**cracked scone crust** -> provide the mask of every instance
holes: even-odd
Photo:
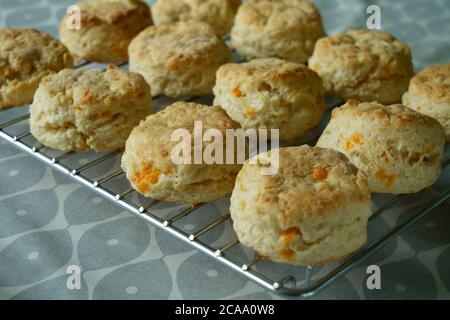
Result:
[[[445,136],[441,125],[434,119],[399,104],[385,106],[378,103],[361,102],[350,100],[343,107],[333,109],[332,118],[319,140],[317,146],[327,148],[332,148],[345,154],[353,164],[367,174],[371,192],[399,194],[406,193],[415,193],[433,184],[439,177],[441,173],[441,164],[444,154]]]
[[[240,6],[235,21],[231,34],[231,39],[233,46],[238,52],[242,56],[249,60],[256,58],[264,58],[275,57],[299,63],[306,63],[313,52],[316,41],[325,35],[320,14],[314,5],[305,0],[249,0]]]
[[[371,200],[366,176],[348,161],[344,155],[332,150],[306,146],[279,149],[279,172],[274,175],[261,175],[262,166],[258,163],[252,164],[247,161],[237,178],[236,185],[232,194],[230,211],[234,228],[242,244],[253,249],[262,257],[278,262],[300,265],[314,265],[328,263],[339,259],[358,249],[367,241],[367,221],[371,213]]]
[[[446,141],[450,144],[450,64],[443,65],[438,65],[427,67],[414,76],[411,80],[408,91],[403,96],[403,104],[421,113],[425,114],[438,120],[443,127],[446,134]]]
[[[143,119],[152,112],[152,101],[149,86],[140,75],[124,71],[114,66],[110,66],[105,70],[93,68],[76,70],[66,69],[57,74],[44,78],[36,93],[34,101],[30,108],[30,125],[32,134],[43,144],[54,149],[65,151],[86,151],[93,149],[99,152],[114,150],[123,148],[127,138],[134,127]]]
[[[60,25],[60,36],[61,40],[69,49],[72,54],[79,60],[83,60],[110,63],[120,62],[128,59],[128,46],[132,39],[141,31],[152,24],[150,9],[145,2],[138,0],[88,0],[75,4],[80,7],[81,21],[81,29],[72,29],[68,28],[68,23],[74,17],[67,15],[64,17]]]
[[[222,65],[231,61],[231,53],[228,47],[222,39],[214,33],[214,31],[208,24],[194,21],[181,22],[165,25],[149,27],[137,36],[129,46],[130,64],[130,70],[142,74],[151,87],[153,96],[164,95],[171,97],[190,96],[198,96],[210,94],[214,85],[216,71]]]
[[[215,97],[214,104],[222,106],[233,119],[239,122],[244,129],[280,129],[280,139],[289,141],[300,137],[306,132],[317,125],[323,116],[325,104],[322,82],[319,76],[313,71],[301,64],[293,63],[274,58],[256,59],[244,64],[227,64],[218,69],[214,93]]]
[[[222,35],[226,34],[231,30],[237,10],[240,4],[240,0],[158,0],[152,7],[155,25],[159,25],[182,21],[194,20],[207,23],[214,29],[217,34]]]
[[[186,129],[193,137],[194,121],[201,121],[204,132],[209,129],[218,129],[225,137],[226,129],[238,129],[240,125],[227,116],[224,110],[217,106],[211,107],[193,103],[177,102],[164,110],[148,117],[138,127],[134,129],[126,143],[126,148],[122,160],[122,167],[133,188],[145,196],[172,203],[193,205],[213,201],[227,195],[232,191],[236,176],[242,166],[238,164],[206,164],[203,160],[201,164],[173,163],[171,154],[175,147],[180,144],[180,140],[172,141],[172,134],[178,129]],[[202,148],[202,153],[209,143],[204,142]]]
[[[407,90],[408,84],[413,74],[411,51],[407,45],[399,41],[389,33],[371,30],[349,30],[334,36],[323,38],[317,41],[314,52],[309,61],[309,67],[318,73],[323,80],[326,93],[346,99],[355,99],[363,101],[378,101],[384,104],[390,104],[400,101],[403,93]]]
[[[65,68],[69,68],[73,67],[73,60],[67,49],[58,41],[53,38],[47,33],[32,29],[16,29],[6,28],[0,30],[0,109],[5,107],[20,106],[32,102],[34,94],[42,78],[48,75],[59,71]]]

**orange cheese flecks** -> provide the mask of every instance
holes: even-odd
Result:
[[[142,192],[146,192],[148,189],[148,184],[144,182],[141,182],[136,185],[138,190],[138,191]]]
[[[361,134],[357,132],[356,132],[352,135],[352,139],[355,144],[363,144],[363,139]]]
[[[111,112],[109,111],[103,111],[105,112],[101,112],[100,115],[101,118],[107,118],[111,117]]]
[[[137,187],[138,191],[142,192],[146,192],[148,190],[149,184],[156,184],[159,180],[159,179],[161,172],[158,170],[149,167],[140,173],[134,175],[133,179]]]
[[[292,249],[286,248],[282,250],[281,249],[280,255],[283,259],[287,260],[291,260],[295,253]]]
[[[247,107],[244,109],[244,113],[246,117],[253,117],[255,116],[257,112],[255,111],[257,110],[251,107]]]
[[[425,153],[432,153],[436,147],[436,146],[437,145],[433,144],[431,145],[425,149]]]
[[[348,139],[347,141],[346,139],[343,143],[343,147],[346,151],[350,151],[353,147],[354,145],[352,141]]]
[[[409,164],[413,165],[421,160],[421,156],[423,156],[418,152],[414,152],[416,153],[411,154],[408,160]]]
[[[369,82],[369,78],[367,75],[366,77],[358,81],[358,85],[360,85],[365,84]]]
[[[347,151],[348,151],[352,150],[355,144],[360,144],[360,145],[364,143],[363,138],[361,134],[357,132],[356,132],[352,134],[352,136],[348,139],[344,140],[343,144],[343,148]]]
[[[391,72],[390,68],[388,64],[384,64],[383,66],[382,64],[381,71],[383,76],[388,76],[392,73]]]
[[[84,150],[88,149],[88,146],[85,139],[81,137],[77,140],[77,147],[82,150]]]
[[[315,168],[313,171],[312,176],[313,174],[313,179],[316,181],[320,181],[326,179],[328,174],[327,170],[324,168]]]
[[[241,97],[243,95],[239,87],[235,87],[232,91],[232,94],[236,97]]]
[[[178,73],[180,69],[180,66],[174,63],[173,63],[169,66],[169,70],[173,73]]]
[[[173,167],[169,167],[165,172],[165,174],[169,175],[173,174],[175,170],[174,169]]]
[[[265,82],[264,82],[260,84],[259,89],[261,91],[267,91],[271,92],[273,90],[272,86]]]
[[[93,100],[91,96],[90,97],[90,93],[87,89],[83,94],[82,103],[86,105],[90,105],[93,104]]]
[[[389,162],[389,158],[386,152],[384,151],[383,150],[382,157],[387,164]]]
[[[376,172],[376,177],[381,180],[384,181],[385,186],[387,187],[392,186],[392,185],[395,181],[397,178],[395,175],[387,173],[383,168],[378,168],[378,170]]]
[[[296,236],[300,235],[300,231],[298,227],[291,227],[284,231],[283,234],[282,241],[284,245],[289,245],[293,241]]]

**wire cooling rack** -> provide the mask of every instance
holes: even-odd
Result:
[[[369,240],[363,248],[339,262],[318,267],[309,266],[300,267],[274,263],[266,260],[241,245],[232,230],[229,212],[224,212],[212,219],[208,215],[208,204],[202,204],[192,207],[175,206],[155,200],[141,197],[131,187],[120,167],[121,152],[100,153],[78,153],[70,152],[62,153],[48,148],[36,141],[30,132],[28,122],[29,118],[28,107],[22,107],[0,110],[0,137],[53,168],[69,176],[89,189],[108,199],[138,217],[186,243],[275,293],[285,295],[294,295],[306,297],[313,295],[345,273],[356,267],[366,258],[378,250],[422,218],[429,212],[450,198],[450,171],[449,152],[447,152],[441,179],[431,188],[415,195],[390,196],[386,195],[373,195],[374,211],[369,221]],[[331,110],[336,102],[328,101],[327,113],[319,128],[314,130],[296,144],[314,144],[329,119]],[[199,225],[194,231],[188,232],[180,226],[180,222],[186,221],[200,212],[202,214]],[[161,109],[175,101],[164,97],[158,97],[153,99],[156,110]],[[179,100],[211,103],[211,96],[200,98],[188,98]],[[209,236],[221,228],[223,234],[218,241]],[[382,229],[376,221],[381,218],[392,222]],[[106,67],[95,63],[83,63],[77,67]],[[412,209],[406,205],[412,201],[419,204]],[[127,62],[117,66],[127,68]]]

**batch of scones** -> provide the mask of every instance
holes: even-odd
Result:
[[[91,150],[99,152],[124,149],[121,166],[134,189],[145,196],[172,203],[193,205],[213,201],[231,194],[230,214],[239,240],[263,257],[274,261],[300,265],[321,264],[341,259],[364,245],[367,238],[367,223],[372,211],[371,192],[399,194],[418,192],[433,184],[440,176],[446,141],[450,142],[450,65],[429,66],[414,76],[411,51],[408,46],[386,32],[367,30],[351,30],[326,37],[319,10],[306,0],[247,0],[241,4],[239,0],[158,0],[152,8],[141,0],[89,0],[78,3],[81,10],[81,29],[68,28],[69,15],[65,16],[60,27],[60,42],[46,33],[31,29],[0,29],[0,108],[30,104],[30,129],[37,140],[52,149],[80,152]],[[347,102],[333,110],[331,119],[315,146],[279,148],[279,170],[273,175],[262,175],[263,162],[247,160],[244,164],[175,164],[172,157],[173,148],[172,133],[177,129],[185,129],[192,135],[195,121],[201,121],[204,130],[212,128],[224,133],[230,129],[280,129],[280,139],[293,143],[321,123],[325,109],[324,95],[339,97]],[[214,93],[214,107],[186,102],[178,102],[153,115],[152,97],[167,96],[174,98],[203,96]],[[111,65],[105,68],[73,69],[74,60],[116,63],[129,60],[129,72]],[[232,46],[247,63],[232,63],[232,53],[222,37],[229,32]],[[272,150],[253,159],[272,155]]]

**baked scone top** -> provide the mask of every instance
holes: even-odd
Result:
[[[350,100],[342,107],[333,109],[332,114],[332,118],[340,117],[346,119],[354,119],[359,118],[365,121],[377,121],[381,126],[377,128],[383,131],[383,127],[387,129],[410,126],[420,126],[421,129],[428,128],[434,128],[442,132],[442,129],[438,121],[428,116],[422,114],[400,104],[395,104],[387,106],[376,102],[362,102],[355,100]]]
[[[143,59],[150,59],[155,66],[159,63],[162,65],[171,64],[175,65],[182,64],[185,59],[197,59],[198,64],[206,63],[209,53],[217,48],[217,46],[223,42],[215,33],[211,26],[205,23],[193,21],[179,22],[171,24],[149,27],[140,33],[130,44],[129,51],[135,53],[139,57]]]
[[[305,26],[321,20],[320,13],[313,4],[305,0],[249,0],[239,9],[240,22],[266,32],[267,36],[287,35],[290,31],[294,30],[298,31],[299,26]]]
[[[236,12],[241,3],[241,0],[158,0],[152,8],[154,14],[155,24],[159,25],[182,21],[194,20],[209,23],[218,34],[226,34],[230,30],[233,23]]]
[[[400,74],[412,74],[411,53],[410,48],[405,44],[387,32],[361,29],[362,30],[351,30],[329,37],[322,38],[316,43],[315,54],[322,59],[343,65],[345,68],[354,69],[359,73],[372,73],[378,78],[388,78]]]
[[[300,225],[306,222],[316,223],[327,220],[329,215],[334,213],[334,209],[347,205],[370,201],[367,177],[360,171],[342,154],[333,150],[306,146],[299,147],[279,148],[279,169],[277,175],[260,175],[263,164],[245,164],[237,179],[238,184],[243,177],[258,182],[255,185],[247,180],[245,184],[250,188],[256,187],[256,190],[239,190],[243,192],[257,192],[259,200],[252,205],[260,206],[260,212],[273,212],[278,215],[278,219],[282,228],[287,228],[294,225]]]
[[[61,94],[68,98],[73,99],[74,108],[93,105],[108,101],[114,101],[119,102],[127,97],[138,97],[146,95],[147,85],[139,74],[127,72],[115,66],[109,65],[105,71],[97,68],[83,68],[75,70],[69,69],[64,70],[54,75],[44,78],[40,85],[45,88],[48,93]]]
[[[304,80],[309,76],[315,76],[315,77],[319,86],[321,81],[317,74],[306,66],[302,64],[295,63],[276,58],[267,58],[263,59],[254,59],[249,62],[240,64],[232,63],[222,66],[218,71],[218,76],[238,80],[245,80],[249,78],[255,81],[255,84],[259,84],[258,81],[278,83],[295,88],[298,87],[298,81]],[[270,87],[263,88],[262,86],[261,91],[270,91]]]
[[[450,102],[450,64],[440,65],[430,66],[424,69],[414,76],[411,80],[409,90],[413,95],[418,95],[426,99],[431,100],[438,102]]]
[[[150,10],[147,4],[140,0],[87,0],[77,4],[81,10],[81,22],[96,21],[102,21],[111,24],[113,24],[129,16],[138,12],[145,15],[150,15]]]
[[[163,172],[173,172],[173,170],[183,170],[183,167],[191,167],[195,166],[200,168],[209,166],[205,164],[199,165],[175,165],[172,159],[171,153],[174,147],[181,142],[172,140],[172,135],[176,129],[187,129],[192,135],[194,132],[194,125],[196,121],[201,122],[203,130],[214,129],[219,130],[225,137],[226,133],[226,129],[235,129],[240,128],[239,124],[231,119],[222,108],[215,106],[210,107],[194,103],[182,102],[178,102],[163,110],[147,117],[147,119],[141,122],[139,126],[135,128],[127,142],[127,152],[133,151],[134,156],[139,160],[142,168],[133,168],[138,172],[142,170],[148,165],[148,161],[151,161],[153,167]]]
[[[11,83],[19,81],[26,81],[32,77],[45,75],[51,72],[57,72],[62,69],[73,65],[73,60],[66,47],[52,37],[47,33],[33,29],[18,29],[6,28],[0,30],[0,88]]]

